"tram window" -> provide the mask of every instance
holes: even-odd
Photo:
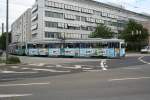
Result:
[[[75,45],[74,43],[74,48],[79,48],[81,46],[79,45],[81,44],[77,43]]]
[[[22,46],[22,49],[25,49],[25,46]]]
[[[121,44],[121,48],[125,48],[125,44]]]
[[[48,44],[44,44],[46,45],[43,47],[48,48]]]
[[[68,45],[67,43],[67,48],[73,48],[74,47],[73,44],[69,43]]]
[[[98,43],[92,43],[91,46],[93,48],[100,48],[100,44]]]
[[[101,47],[102,45],[102,48],[107,48],[109,43],[102,43]]]
[[[37,48],[42,48],[42,44],[37,44]]]
[[[60,44],[56,43],[57,44],[53,43],[55,44],[48,44],[47,46],[50,48],[60,48]]]
[[[36,48],[38,46],[35,44],[33,44],[33,48]]]
[[[90,48],[90,43],[81,43],[80,46],[80,48]]]
[[[108,48],[119,48],[119,43],[117,42],[112,42],[108,43]]]
[[[85,44],[83,43],[81,43],[80,46],[80,48],[85,48]]]

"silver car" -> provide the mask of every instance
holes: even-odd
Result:
[[[150,46],[145,46],[142,50],[141,48],[141,53],[150,53]]]

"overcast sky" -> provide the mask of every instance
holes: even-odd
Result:
[[[150,5],[150,0],[96,0],[102,2],[106,3],[109,2],[110,2],[123,5],[127,9],[141,13],[139,12],[145,12],[150,14],[150,10],[149,3]],[[30,7],[34,4],[35,0],[9,0],[10,2],[10,13],[9,17],[10,15],[9,24],[10,24],[22,14],[26,9]],[[6,4],[6,0],[0,0],[0,34],[1,32],[1,23],[4,22],[5,24],[5,18],[6,12],[5,14],[6,8],[5,10]]]

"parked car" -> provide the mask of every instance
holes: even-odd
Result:
[[[141,48],[141,53],[150,53],[150,46],[145,46],[142,50]]]
[[[0,56],[2,56],[3,52],[4,51],[0,49]]]

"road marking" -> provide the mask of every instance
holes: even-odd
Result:
[[[50,69],[40,69],[32,68],[32,70],[38,71],[42,71],[55,72],[66,73],[67,72],[68,73],[72,71],[61,71]]]
[[[81,69],[83,67],[80,65],[73,65],[76,67],[67,67],[60,65],[56,65],[56,67],[60,68],[73,69]]]
[[[18,80],[23,80],[28,78],[6,78],[8,79],[4,78],[6,79],[0,79],[0,81],[5,81]]]
[[[82,66],[80,65],[75,65],[75,68],[78,69],[82,69]]]
[[[32,68],[28,68],[24,67],[20,69],[27,70]]]
[[[40,66],[38,67],[43,66],[46,64],[43,63],[41,63],[36,66]]]
[[[33,94],[0,94],[0,98],[5,98],[18,97],[31,96]]]
[[[50,83],[51,82],[48,82],[44,83],[33,83],[21,84],[1,84],[0,87],[9,87],[22,86],[27,86],[40,85],[49,85]]]
[[[7,74],[27,74],[34,73],[38,73],[36,72],[22,72],[10,71],[0,71],[0,73]]]
[[[106,65],[106,60],[101,60],[100,66],[102,69],[102,70],[106,71],[108,69],[105,67],[109,67],[107,66]]]
[[[134,69],[132,70],[141,69],[140,67],[137,67],[133,68],[124,68],[122,69],[127,69],[131,70]]]
[[[56,65],[56,67],[64,67],[61,65]]]
[[[131,80],[135,80],[146,79],[150,79],[150,77],[138,77],[136,78],[126,78],[114,79],[110,79],[107,81],[120,81]]]
[[[82,71],[89,72],[101,72],[103,70],[84,70]]]
[[[37,64],[29,64],[27,65],[33,66],[37,66],[41,67],[45,65],[44,63],[41,63]]]
[[[56,67],[54,66],[46,66],[44,67],[51,68]]]
[[[150,63],[146,61],[142,60],[144,59],[141,59],[145,57],[143,56],[142,56],[137,59],[146,64],[149,64],[150,66]]]
[[[85,67],[81,69],[86,70],[90,70],[94,68],[85,68]]]
[[[20,67],[17,66],[11,66],[11,68],[16,69]]]

